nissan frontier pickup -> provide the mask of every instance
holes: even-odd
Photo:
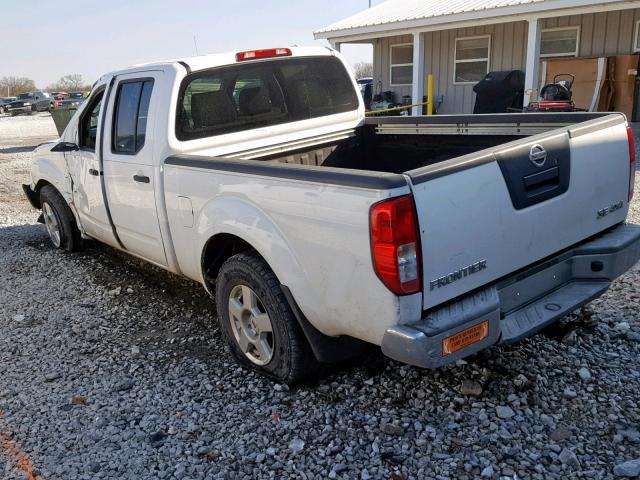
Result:
[[[96,240],[202,284],[214,298],[221,330],[233,356],[241,364],[282,382],[293,383],[314,372],[317,365],[353,356],[365,342],[380,346],[386,356],[413,365],[434,369],[490,347],[522,340],[599,296],[640,258],[640,226],[625,223],[633,191],[635,167],[633,136],[624,116],[618,113],[506,114],[366,118],[357,83],[340,53],[328,48],[292,47],[225,53],[136,66],[101,76],[58,140],[38,147],[34,153],[31,184],[23,187],[32,205],[39,210],[53,245],[64,251],[78,250],[86,238]]]

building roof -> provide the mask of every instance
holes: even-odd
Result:
[[[637,3],[617,0],[460,0],[387,0],[382,3],[339,21],[314,32],[315,38],[329,38],[357,34],[433,25],[507,15],[530,14],[551,10],[573,8],[614,3]]]

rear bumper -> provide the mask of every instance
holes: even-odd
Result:
[[[382,350],[385,355],[408,364],[429,368],[434,368],[450,363],[493,345],[513,343],[528,337],[569,313],[603,294],[609,287],[612,281],[630,269],[640,258],[640,225],[622,224],[586,242],[487,287],[430,312],[416,324],[398,325],[387,329],[382,342]],[[485,321],[489,324],[475,342],[450,354],[443,354],[443,340],[466,330]]]

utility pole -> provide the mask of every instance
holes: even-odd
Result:
[[[193,36],[193,40],[195,48],[196,54],[198,57],[199,55],[198,48],[196,40],[196,36],[194,34]]]

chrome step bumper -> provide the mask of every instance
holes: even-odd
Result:
[[[427,368],[434,368],[450,363],[496,344],[514,343],[528,337],[573,311],[603,294],[609,287],[612,281],[634,266],[640,258],[640,225],[622,224],[584,243],[526,269],[481,290],[431,311],[419,322],[408,325],[398,325],[387,329],[382,344],[382,350],[385,355],[405,363]],[[443,352],[443,340],[457,334],[464,335],[470,328],[486,321],[488,325],[474,343],[451,353]]]

